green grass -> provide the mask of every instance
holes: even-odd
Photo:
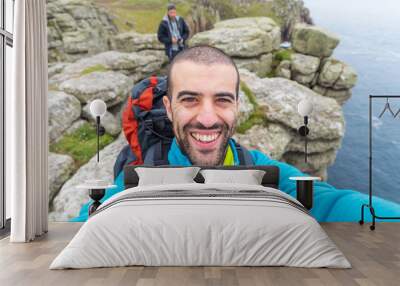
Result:
[[[108,69],[108,68],[100,64],[97,64],[97,65],[89,67],[85,69],[81,72],[81,76],[92,73],[92,72],[101,71],[107,71]]]
[[[63,136],[61,140],[54,144],[50,145],[50,151],[56,153],[65,154],[69,155],[75,160],[75,166],[78,170],[78,168],[86,163],[96,154],[97,150],[97,140],[96,131],[95,127],[89,124],[90,123],[86,123],[71,134]],[[107,133],[100,137],[100,149],[102,149],[109,144],[114,141],[114,137]]]
[[[261,111],[261,109],[256,109],[249,117],[246,121],[242,122],[239,126],[236,127],[236,132],[243,134],[248,130],[255,125],[264,125],[266,122],[266,118],[264,112]]]
[[[280,49],[282,50],[278,50],[274,55],[274,58],[279,61],[279,62],[285,60],[289,60],[290,62],[291,58],[292,54],[293,54],[293,50],[291,49]]]
[[[253,2],[250,5],[241,7],[237,6],[236,7],[235,12],[238,16],[236,17],[268,17],[272,19],[279,25],[283,22],[274,12],[272,8],[272,2],[262,3]]]
[[[165,0],[137,0],[117,1],[113,0],[111,1],[101,3],[105,7],[115,15],[113,21],[120,32],[125,32],[133,30],[140,33],[156,33],[160,22],[166,13],[167,4],[171,1]],[[186,1],[181,3],[176,3],[178,15],[185,17],[188,15],[191,9],[191,1]],[[128,24],[129,23],[133,23],[133,28]]]
[[[267,75],[266,73],[266,77],[273,78],[271,77],[276,77],[276,70],[279,65],[281,62],[282,61],[286,60],[290,61],[291,59],[291,57],[294,52],[292,49],[280,49],[274,53],[272,62],[271,66],[271,70]]]
[[[114,16],[113,21],[121,33],[124,32],[134,30],[140,33],[156,33],[161,20],[166,13],[166,7],[170,0],[127,0],[123,1],[119,0],[99,0],[97,4],[109,10]],[[240,6],[232,4],[232,0],[213,0],[208,3],[214,10],[218,10],[221,20],[230,19],[240,17],[257,17],[264,16],[272,18],[279,26],[283,21],[275,13],[272,8],[272,3],[259,3],[255,1],[247,5]],[[194,0],[187,0],[176,3],[178,15],[185,17],[191,14],[194,9],[200,9],[195,5],[200,1]],[[204,10],[204,17],[208,20],[213,22],[214,18],[208,11]],[[132,27],[129,23],[134,23]]]
[[[254,108],[253,112],[250,114],[249,118],[236,127],[236,132],[243,134],[248,130],[255,125],[262,125],[266,124],[266,117],[265,112],[261,106],[257,103],[256,97],[254,94],[247,85],[243,82],[239,83],[241,89],[247,97]]]
[[[244,93],[247,97],[254,108],[258,107],[258,103],[257,102],[256,97],[250,89],[245,82],[241,81],[240,84],[240,88]]]

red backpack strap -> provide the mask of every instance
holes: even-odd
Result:
[[[130,97],[129,97],[125,108],[122,115],[122,127],[126,138],[134,155],[138,158],[135,160],[133,164],[142,164],[143,162],[141,149],[138,138],[137,133],[138,135],[138,123],[135,117],[133,110],[134,100]]]
[[[156,76],[151,76],[149,79],[149,85],[138,97],[138,98],[133,101],[133,104],[139,107],[140,109],[145,110],[151,110],[153,106],[153,88],[157,86],[158,80]]]
[[[157,86],[158,80],[156,76],[151,76],[148,80],[149,84],[137,98],[133,99],[132,96],[129,97],[126,105],[122,115],[122,127],[126,138],[128,142],[133,153],[137,159],[131,164],[136,165],[143,164],[142,152],[138,137],[138,123],[135,117],[134,108],[136,106],[143,110],[151,110],[153,106],[153,88]]]

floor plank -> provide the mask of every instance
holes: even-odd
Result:
[[[49,233],[31,243],[9,243],[8,238],[0,240],[0,286],[29,285],[64,285],[68,286],[77,285],[125,285],[148,286],[177,286],[181,285],[210,286],[218,285],[239,286],[292,285],[317,286],[321,285],[388,286],[400,284],[398,276],[400,272],[400,223],[378,223],[376,231],[370,231],[367,225],[361,226],[354,223],[323,223],[323,227],[330,237],[343,252],[352,264],[353,269],[316,269],[281,267],[129,267],[107,268],[78,270],[65,270],[49,271],[48,267],[57,254],[62,250],[80,228],[81,223],[51,223]]]

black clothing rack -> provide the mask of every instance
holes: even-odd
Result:
[[[369,203],[367,204],[363,204],[361,208],[361,219],[359,222],[361,225],[364,224],[364,209],[365,207],[369,208],[370,212],[372,216],[372,224],[370,227],[371,231],[375,229],[375,219],[387,220],[394,219],[400,219],[400,217],[385,217],[376,215],[375,210],[373,206],[372,195],[372,103],[373,99],[380,99],[384,98],[388,100],[390,98],[400,98],[400,95],[369,95]]]

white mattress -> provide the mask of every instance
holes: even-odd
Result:
[[[300,203],[288,195],[276,189],[251,185],[213,184],[181,184],[132,188],[119,193],[102,204],[96,213],[89,218],[72,240],[51,264],[50,269],[105,267],[136,265],[157,266],[278,266],[350,268],[350,264],[342,253],[330,239],[315,219],[307,213]]]

